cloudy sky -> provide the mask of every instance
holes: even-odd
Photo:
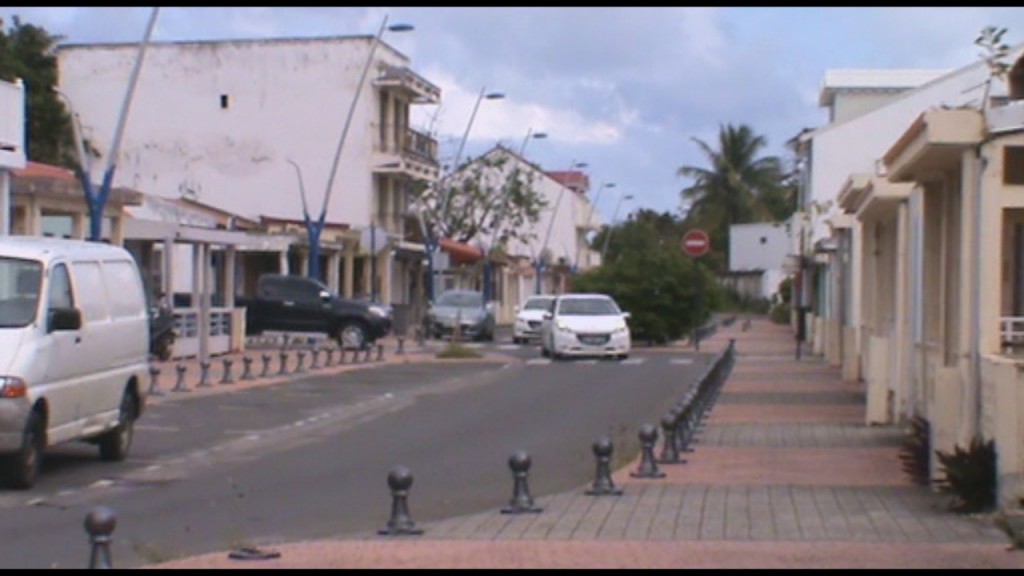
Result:
[[[565,170],[574,162],[587,162],[593,190],[603,183],[616,183],[598,199],[598,211],[609,221],[619,205],[618,219],[637,207],[676,212],[680,209],[679,191],[689,183],[676,175],[680,165],[708,166],[693,139],[715,144],[720,126],[746,124],[769,141],[765,153],[788,157],[784,143],[804,128],[824,125],[828,114],[816,104],[826,69],[902,68],[955,69],[978,61],[979,49],[972,43],[984,25],[1007,27],[1005,39],[1012,47],[1024,39],[1024,8],[828,8],[728,7],[564,8],[542,7],[466,8],[417,7],[321,8],[273,8],[163,7],[152,40],[167,41],[375,34],[382,22],[413,24],[413,32],[385,35],[386,42],[411,57],[413,69],[442,88],[442,105],[419,108],[414,127],[438,134],[443,156],[453,157],[481,90],[503,92],[505,100],[483,101],[474,120],[464,156],[477,155],[499,142],[518,149],[529,131],[547,133],[548,139],[530,141],[525,155],[547,170]],[[14,15],[72,43],[141,41],[152,8],[0,7],[6,29]],[[629,193],[634,200],[619,203]]]

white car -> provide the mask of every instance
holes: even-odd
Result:
[[[535,295],[527,298],[522,306],[516,308],[516,315],[513,327],[513,342],[517,344],[527,342],[532,338],[539,338],[544,313],[550,311],[555,295]]]
[[[565,294],[557,297],[550,312],[545,313],[541,329],[541,355],[555,359],[572,356],[590,356],[613,357],[622,360],[628,358],[631,350],[631,334],[627,321],[630,316],[629,312],[623,312],[612,298],[603,294]]]

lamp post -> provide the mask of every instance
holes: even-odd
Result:
[[[489,254],[484,259],[483,282],[483,291],[484,301],[487,302],[491,300],[494,292],[493,287],[493,266]],[[507,201],[502,198],[495,227],[489,247],[489,251],[493,251],[494,247],[498,241],[502,227]],[[534,132],[530,127],[525,137],[518,152],[519,158],[524,158],[526,146],[531,139],[542,139],[547,138],[547,134],[543,132]]]
[[[482,88],[476,101],[459,145],[455,159],[447,174],[439,178],[435,185],[440,191],[440,209],[437,213],[437,220],[443,219],[447,213],[451,194],[444,189],[447,180],[457,168],[460,161],[480,104],[484,99],[493,100],[505,99],[505,94],[498,92],[489,92]],[[427,300],[432,303],[434,299],[435,285],[434,257],[439,247],[439,239],[438,221],[433,222],[433,230],[429,229],[423,218],[423,211],[420,209],[420,224],[427,254]]]
[[[584,229],[588,231],[591,224],[594,213],[596,210],[596,206],[601,196],[603,189],[616,187],[616,183],[612,182],[607,182],[601,184],[598,188],[593,202],[590,206],[590,208],[584,227]],[[574,261],[574,269],[578,270],[579,262],[579,256],[581,251],[582,243],[578,243],[576,255]]]
[[[314,222],[306,208],[305,195],[303,191],[304,220],[309,239],[309,277],[320,280],[320,237],[325,225],[326,214],[330,199],[341,155],[354,113],[377,48],[385,31],[400,32],[410,31],[414,29],[411,25],[403,24],[387,25],[388,16],[384,16],[377,35],[372,39],[367,58],[362,69],[361,75],[349,107],[345,121],[339,138],[326,184],[326,189],[321,208],[318,218]]]
[[[602,265],[604,264],[608,248],[611,235],[616,221],[619,208],[624,200],[632,200],[634,196],[627,194],[625,195],[621,195],[613,213],[612,219],[609,225],[607,233],[605,237],[601,253]]]
[[[541,276],[544,266],[542,257],[548,246],[555,219],[558,212],[562,197],[567,187],[563,181],[556,200],[555,207],[553,208],[546,232],[544,241],[540,250],[535,259],[535,294],[541,294]],[[589,165],[585,162],[577,162],[574,160],[570,165],[569,172],[579,168],[584,168]]]
[[[90,220],[90,241],[100,241],[102,234],[103,211],[110,194],[118,155],[128,113],[149,41],[153,32],[159,11],[159,7],[155,7],[152,12],[132,70],[125,96],[119,114],[110,150],[106,158],[106,166],[99,189],[95,188],[91,174],[91,163],[87,159],[81,139],[81,132],[77,116],[68,97],[55,89],[55,93],[62,97],[68,104],[72,115],[79,165],[77,175],[86,197]]]

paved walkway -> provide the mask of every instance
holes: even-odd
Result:
[[[890,427],[865,427],[863,384],[842,382],[838,370],[806,355],[797,362],[791,329],[756,318],[747,331],[739,321],[701,343],[702,352],[723,350],[731,337],[736,341],[737,361],[690,453],[683,454],[685,464],[656,464],[664,478],[634,478],[642,459],[610,474],[615,486],[624,492],[618,496],[589,496],[581,489],[534,501],[541,513],[504,515],[500,510],[416,525],[424,534],[412,536],[380,536],[374,526],[366,534],[344,535],[337,540],[293,543],[261,549],[280,554],[274,559],[231,559],[228,551],[161,564],[161,568],[1024,568],[1024,552],[1009,548],[1010,541],[987,515],[961,516],[948,511],[946,497],[911,483],[901,470],[898,454],[903,431]]]

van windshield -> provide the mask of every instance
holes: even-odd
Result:
[[[35,318],[39,303],[42,272],[42,265],[38,261],[0,257],[0,328],[14,328],[28,326]]]

